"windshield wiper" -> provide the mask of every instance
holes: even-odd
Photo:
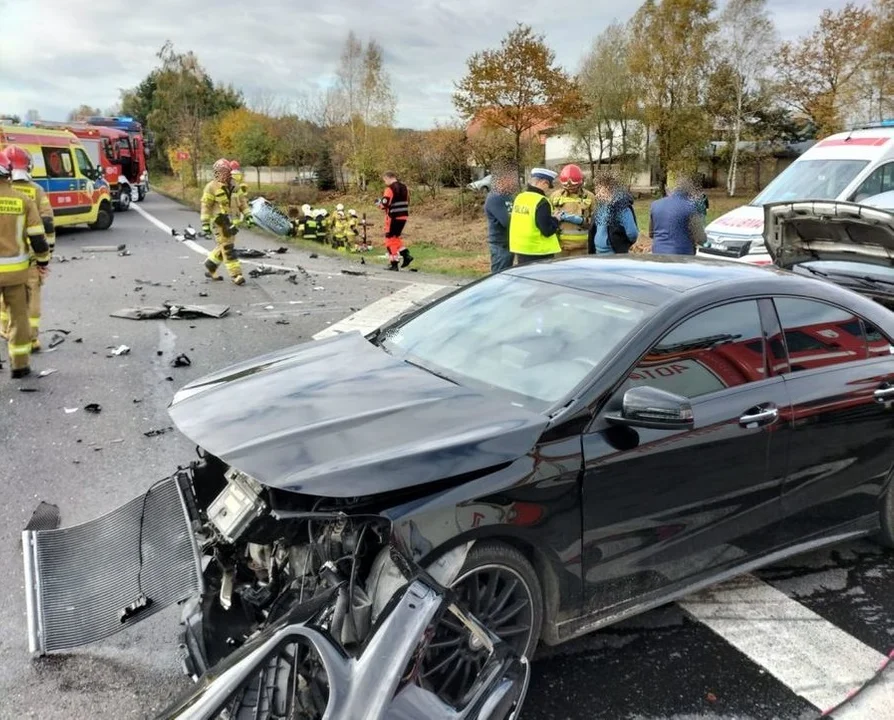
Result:
[[[656,347],[650,354],[655,355],[662,355],[691,350],[706,349],[733,342],[742,338],[742,334],[716,334],[683,342]]]
[[[800,265],[799,267],[817,276],[825,277],[829,277],[829,273],[825,272],[809,266],[805,265]]]
[[[408,364],[423,370],[439,378],[447,381],[455,385],[461,385],[456,380],[446,375],[417,362],[414,362],[408,359],[404,358],[404,362]]]

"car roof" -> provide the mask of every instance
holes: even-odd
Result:
[[[794,283],[800,285],[801,278],[773,267],[728,261],[698,258],[691,256],[668,256],[644,254],[604,256],[586,256],[518,266],[506,271],[507,274],[555,284],[586,292],[603,293],[625,298],[640,303],[657,306],[671,301],[683,293],[709,286],[740,284],[746,281],[762,281],[777,290],[783,289],[779,285]]]

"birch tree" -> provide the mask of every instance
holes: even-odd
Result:
[[[736,193],[739,159],[739,147],[746,118],[746,99],[749,93],[754,91],[767,72],[778,42],[775,28],[766,7],[766,0],[729,0],[720,17],[720,56],[731,72],[732,94],[732,113],[731,144],[727,177],[727,191],[730,197]]]

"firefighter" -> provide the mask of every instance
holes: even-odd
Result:
[[[319,229],[316,212],[309,204],[305,204],[302,208],[303,220],[301,225],[302,229],[302,235],[303,239],[317,242],[319,234]]]
[[[33,163],[30,153],[23,148],[16,146],[8,146],[7,154],[12,164],[12,184],[14,189],[26,195],[36,202],[42,221],[51,255],[55,245],[54,215],[50,201],[43,188],[31,179]],[[30,254],[30,263],[28,283],[28,306],[32,353],[40,351],[39,330],[41,311],[41,289],[44,281],[43,276],[36,263],[36,256],[32,250]],[[0,337],[9,338],[9,313],[2,300],[0,300]]]
[[[248,189],[247,184],[243,182],[244,176],[239,162],[233,159],[230,163],[233,188],[233,194],[240,217],[242,223],[249,227],[253,226],[254,222],[248,200]]]
[[[340,204],[333,219],[332,230],[332,241],[333,247],[346,252],[348,248],[349,237],[352,231],[351,224],[347,216],[343,205]]]
[[[376,204],[385,212],[385,241],[386,249],[390,263],[389,270],[398,271],[400,267],[406,267],[414,260],[405,246],[401,236],[407,222],[409,210],[409,194],[407,186],[400,182],[395,172],[388,171],[383,174],[382,179],[386,186],[382,197]],[[399,265],[400,258],[404,261]]]
[[[588,253],[588,236],[596,203],[595,194],[583,188],[584,176],[580,167],[570,163],[562,169],[558,177],[558,182],[562,187],[551,195],[551,204],[560,222],[559,231],[559,239],[562,255],[583,255]]]
[[[318,233],[318,241],[329,246],[331,243],[331,218],[329,212],[325,208],[321,208],[316,211],[317,215]]]
[[[352,208],[348,210],[349,237],[350,249],[354,252],[366,250],[365,243],[360,237],[360,229],[361,223],[356,210]]]
[[[12,188],[12,162],[7,150],[0,150],[0,296],[6,304],[10,317],[8,347],[12,379],[20,379],[30,374],[31,336],[28,318],[28,292],[27,288],[32,254],[38,273],[45,276],[48,272],[50,249],[46,236],[46,232],[36,201]]]
[[[205,276],[213,280],[222,280],[217,271],[221,263],[224,263],[231,278],[236,285],[243,285],[245,281],[240,263],[235,254],[234,238],[241,223],[240,218],[233,220],[232,216],[238,214],[233,196],[232,173],[229,161],[221,157],[212,167],[214,178],[204,188],[201,203],[201,214],[202,230],[206,233],[212,232],[217,245],[209,254],[205,262]]]

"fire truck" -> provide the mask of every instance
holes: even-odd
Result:
[[[128,145],[129,139],[126,132],[114,128],[93,126],[83,122],[58,122],[40,120],[29,123],[31,126],[52,129],[66,130],[78,137],[95,167],[101,168],[105,179],[108,183],[114,208],[118,211],[125,211],[129,209],[133,194],[133,188],[123,169],[126,162],[123,157],[122,144]]]
[[[87,124],[98,127],[112,128],[126,133],[127,138],[119,141],[122,170],[124,175],[137,192],[136,199],[139,202],[143,201],[149,189],[149,177],[147,159],[151,152],[152,141],[149,133],[143,129],[142,125],[131,117],[119,116],[92,116],[87,119]]]

